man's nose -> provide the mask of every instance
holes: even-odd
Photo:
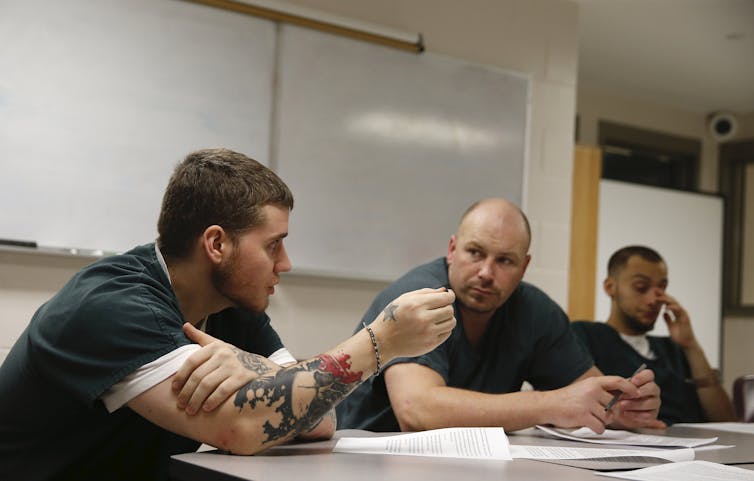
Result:
[[[664,294],[664,290],[660,287],[656,288],[650,289],[650,303],[654,305],[659,303],[661,302],[661,298]]]
[[[493,269],[494,267],[491,261],[483,261],[479,268],[478,276],[483,279],[491,279],[493,276]]]
[[[292,266],[291,262],[283,245],[281,245],[278,259],[275,265],[275,273],[285,272],[289,272]]]

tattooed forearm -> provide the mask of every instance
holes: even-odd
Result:
[[[399,306],[394,303],[390,303],[383,311],[383,321],[391,320],[392,321],[397,321],[397,318],[395,316],[395,312]]]
[[[244,367],[252,371],[261,375],[269,372],[273,369],[268,365],[267,365],[261,356],[243,351],[243,350],[233,347],[238,359]]]
[[[324,419],[328,419],[332,422],[333,426],[337,425],[337,418],[335,409],[330,409],[325,416],[318,421],[312,429],[320,424]]]
[[[313,428],[330,410],[361,382],[363,371],[352,372],[350,368],[350,356],[345,353],[336,357],[324,355],[275,372],[266,374],[250,382],[239,390],[234,401],[235,406],[242,410],[246,404],[253,410],[258,406],[272,407],[279,416],[279,424],[274,424],[269,419],[264,422],[264,431],[267,437],[262,444],[285,438]],[[300,398],[303,390],[313,390],[313,395],[308,404],[294,403],[294,396]]]

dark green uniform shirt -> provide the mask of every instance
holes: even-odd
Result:
[[[449,386],[487,393],[506,393],[520,390],[523,381],[527,381],[538,389],[553,389],[568,385],[593,366],[592,360],[570,331],[568,318],[559,306],[540,290],[528,283],[521,283],[506,302],[496,311],[478,347],[474,348],[467,340],[456,303],[455,314],[458,322],[449,339],[434,350],[422,356],[396,359],[390,364],[411,362],[427,366],[437,372]],[[384,377],[380,375],[368,379],[337,407],[338,429],[364,429],[376,431],[401,431],[391,407],[385,385]],[[415,268],[379,294],[362,319],[370,324],[389,302],[403,293],[420,288],[449,287],[446,259],[440,258],[427,264]]]
[[[621,338],[619,333],[611,326],[603,322],[577,321],[572,323],[574,331],[591,353],[598,368],[606,375],[616,375],[628,378],[643,362],[655,373],[655,381],[661,390],[661,405],[658,418],[668,424],[683,422],[702,422],[706,420],[694,383],[690,379],[690,369],[686,358],[681,348],[668,337],[647,336],[651,350],[657,359],[648,359],[639,354],[635,349]]]
[[[196,450],[200,443],[170,433],[143,419],[126,406],[108,414],[100,398],[106,390],[139,367],[191,342],[182,332],[184,320],[166,274],[157,260],[154,244],[148,244],[121,255],[105,258],[81,270],[51,299],[38,310],[0,368],[0,480],[88,479],[105,480],[143,480],[166,479],[169,455]],[[267,316],[234,309],[228,309],[209,318],[207,332],[249,351],[266,356],[283,347]]]

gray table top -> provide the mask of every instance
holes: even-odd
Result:
[[[171,459],[171,475],[179,481],[208,480],[234,480],[279,481],[287,480],[326,481],[350,480],[367,481],[373,480],[414,481],[430,478],[434,481],[492,480],[527,481],[554,479],[561,481],[575,481],[608,479],[597,475],[596,471],[553,463],[521,459],[511,461],[477,460],[387,455],[332,453],[332,449],[339,437],[370,434],[365,432],[339,431],[333,440],[277,446],[255,456],[233,456],[212,451],[177,455]],[[728,449],[704,450],[697,452],[696,459],[729,464],[738,464],[743,468],[754,469],[754,435],[734,432],[683,427],[672,427],[665,431],[643,431],[647,433],[686,437],[718,437],[716,444],[736,446]],[[568,446],[588,446],[610,449],[610,445],[598,445],[541,437],[534,429],[508,434],[511,445]],[[648,464],[637,464],[629,467],[639,468]]]

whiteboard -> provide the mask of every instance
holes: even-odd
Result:
[[[282,29],[277,118],[276,168],[296,196],[287,247],[295,270],[383,280],[393,279],[421,262],[444,254],[462,212],[475,200],[491,196],[504,196],[520,205],[522,197],[528,102],[528,79],[520,75],[428,53],[418,55],[286,25]]]
[[[645,245],[654,249],[664,258],[668,268],[668,293],[677,299],[689,314],[695,334],[712,366],[719,369],[722,298],[723,197],[686,192],[601,179],[599,208],[596,303],[596,319],[606,321],[610,312],[610,299],[603,290],[602,283],[607,274],[607,263],[612,253],[624,246],[635,244]],[[665,337],[668,333],[664,320],[659,318],[651,334]]]
[[[181,1],[127,0],[0,0],[0,191],[0,238],[35,241],[40,245],[121,251],[154,239],[162,194],[174,167],[188,152],[205,147],[223,146],[241,151],[264,163],[269,163],[272,74],[275,51],[275,25],[271,22]]]
[[[0,234],[0,238],[33,241],[41,246],[120,251],[154,239],[162,194],[175,164],[197,148],[224,146],[247,154],[276,170],[292,189],[296,199],[287,242],[295,271],[389,281],[416,264],[443,254],[463,210],[479,197],[504,196],[519,204],[522,198],[528,107],[528,79],[521,75],[432,54],[421,55],[176,0],[68,0],[0,0]]]

